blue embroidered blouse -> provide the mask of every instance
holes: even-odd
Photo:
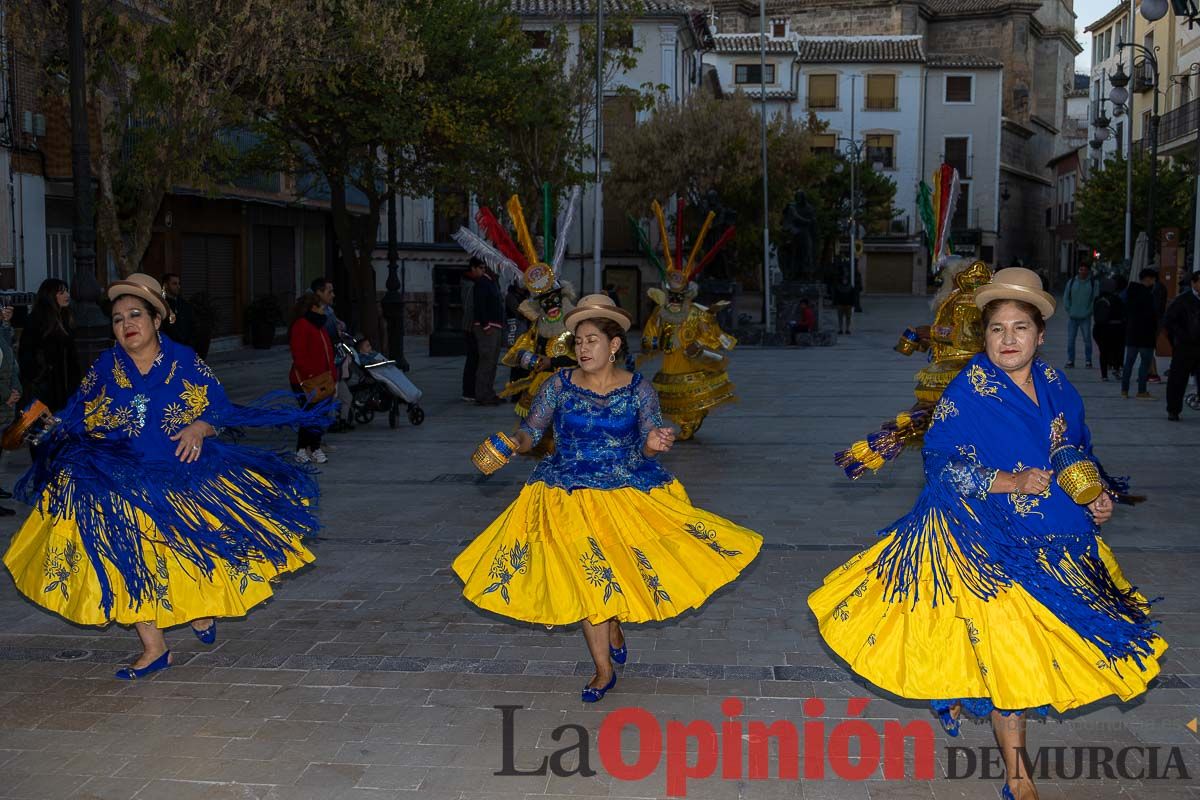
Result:
[[[647,435],[654,428],[664,426],[656,392],[640,373],[635,373],[630,384],[603,395],[588,390],[572,382],[573,369],[563,369],[545,382],[534,399],[529,413],[521,427],[536,444],[552,425],[555,438],[555,452],[541,460],[527,483],[540,482],[569,491],[578,488],[611,489],[630,487],[646,492],[671,482],[674,477],[654,459],[645,457],[643,450]]]

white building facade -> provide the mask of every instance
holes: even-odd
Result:
[[[443,214],[437,197],[398,198],[397,220],[400,255],[407,305],[407,331],[415,333],[444,333],[455,328],[459,315],[459,284],[468,258],[449,236],[462,225],[474,226],[475,199],[463,193],[455,199],[470,213],[453,215]],[[700,88],[703,74],[702,50],[710,44],[704,17],[679,0],[653,0],[640,4],[632,26],[633,42],[639,51],[635,68],[612,77],[605,87],[605,126],[635,124],[645,117],[617,93],[623,88],[638,90],[649,84],[660,88],[663,96],[678,102]],[[622,305],[642,320],[650,311],[644,290],[660,281],[658,274],[637,249],[623,209],[603,208],[603,249],[601,271],[598,276],[593,263],[593,232],[597,205],[592,186],[584,186],[581,204],[571,231],[562,277],[584,294],[612,282],[619,286]],[[591,0],[513,0],[511,5],[536,44],[541,31],[563,30],[569,38],[568,64],[579,45],[580,32],[594,30],[595,11]],[[386,210],[380,221],[380,243],[376,251],[378,289],[382,292],[386,277]],[[626,13],[630,10],[622,0],[606,0],[608,13]],[[589,160],[581,166],[586,174],[594,172],[594,162]],[[589,142],[594,132],[594,118],[584,132]]]
[[[1128,51],[1123,52],[1117,45],[1127,39],[1129,18],[1127,2],[1118,2],[1108,13],[1085,28],[1085,32],[1091,36],[1092,54],[1090,80],[1088,120],[1089,164],[1094,168],[1126,149],[1127,127],[1128,121],[1123,114],[1117,114],[1112,103],[1106,100],[1112,87],[1107,78],[1116,72],[1118,63],[1124,61],[1128,72]],[[1107,138],[1101,139],[1100,128],[1094,123],[1102,113],[1109,121]],[[1091,144],[1098,143],[1099,147]]]
[[[979,56],[929,54],[923,36],[800,36],[785,28],[773,26],[768,50],[767,112],[802,119],[811,113],[829,126],[815,138],[815,148],[831,152],[857,145],[865,161],[896,184],[893,221],[886,231],[869,232],[859,268],[866,291],[925,294],[927,287],[928,254],[917,208],[917,187],[943,161],[958,168],[963,187],[952,228],[957,252],[993,261],[998,227],[1002,64]],[[743,91],[758,99],[762,89],[741,79],[749,72],[757,84],[760,47],[759,34],[735,33],[714,35],[714,49],[704,57],[719,77],[723,92]]]

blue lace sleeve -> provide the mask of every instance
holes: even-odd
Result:
[[[539,443],[546,430],[552,426],[555,411],[560,402],[564,388],[561,372],[553,375],[545,381],[532,401],[529,412],[519,427],[519,430],[526,432],[535,446]]]
[[[651,382],[643,379],[639,383],[637,388],[638,404],[638,421],[642,444],[652,429],[665,426],[657,394]]]
[[[924,455],[926,478],[931,482],[937,482],[947,486],[960,496],[978,499],[986,499],[999,470],[981,465],[974,456],[973,448],[968,452],[951,456],[939,451],[925,450]]]

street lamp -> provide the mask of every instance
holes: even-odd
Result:
[[[837,141],[844,145],[843,152],[838,156],[849,162],[851,183],[850,190],[848,227],[850,236],[849,281],[851,286],[856,285],[856,241],[859,226],[857,217],[859,205],[857,186],[857,171],[865,150],[865,140],[859,140],[843,137],[837,137]],[[837,172],[842,172],[842,161],[840,161],[834,167]]]
[[[1141,11],[1143,18],[1150,22],[1154,22],[1160,20],[1167,14],[1168,8],[1168,0],[1142,0],[1141,7]]]
[[[1132,51],[1131,72],[1143,74],[1148,66],[1150,73],[1150,87],[1153,94],[1151,115],[1149,122],[1148,131],[1144,132],[1143,139],[1150,137],[1150,179],[1149,184],[1146,229],[1150,251],[1156,255],[1155,262],[1157,264],[1157,238],[1154,232],[1154,203],[1157,166],[1159,110],[1159,66],[1156,54],[1157,49],[1130,42],[1117,42],[1117,49],[1127,48]],[[1118,72],[1109,78],[1114,87],[1109,98],[1119,105],[1125,105],[1124,100],[1128,100],[1128,85],[1130,78],[1125,72],[1121,61],[1118,65]],[[1129,168],[1131,172],[1133,152],[1129,152]],[[1146,0],[1142,3],[1143,15],[1146,16]]]

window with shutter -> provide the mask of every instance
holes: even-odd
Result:
[[[837,138],[835,134],[823,134],[813,134],[811,149],[814,154],[822,154],[831,156],[835,153],[837,145]]]
[[[838,107],[837,75],[829,74],[808,75],[808,89],[807,108],[814,110],[832,110]]]
[[[944,99],[946,103],[973,103],[973,76],[965,75],[947,75],[945,81],[945,95]]]
[[[865,108],[869,110],[884,111],[893,111],[898,109],[896,90],[896,75],[867,75],[866,80],[866,93]]]

